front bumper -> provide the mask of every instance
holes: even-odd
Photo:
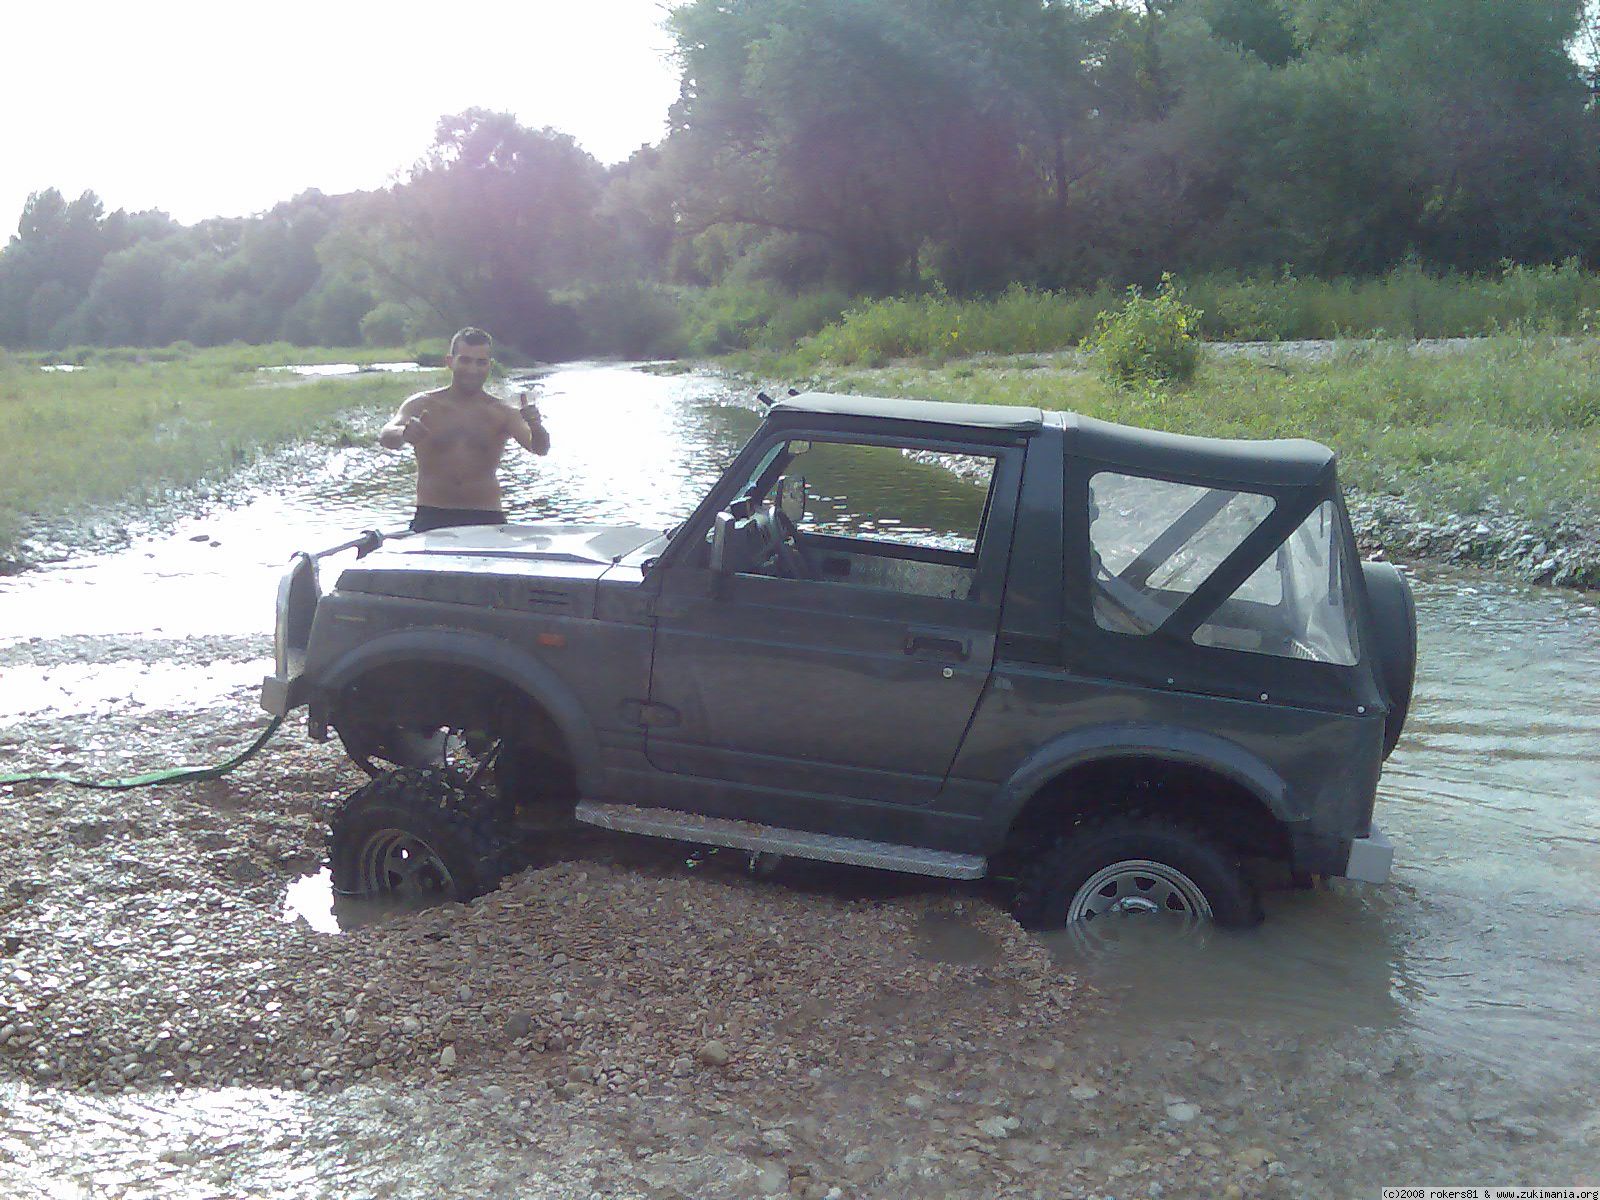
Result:
[[[264,710],[276,716],[285,716],[294,709],[307,702],[307,682],[303,673],[303,654],[290,653],[285,674],[275,674],[264,677],[261,689],[260,704]]]
[[[260,702],[266,711],[280,717],[306,702],[305,660],[315,613],[320,599],[320,582],[316,556],[301,552],[293,556],[290,567],[281,578],[276,598],[274,637],[274,673],[264,678]]]
[[[1347,861],[1341,874],[1346,878],[1364,883],[1381,884],[1387,882],[1390,876],[1394,854],[1393,844],[1377,825],[1373,824],[1367,837],[1352,840]]]

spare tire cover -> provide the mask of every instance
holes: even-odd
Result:
[[[1413,691],[1417,656],[1417,627],[1414,602],[1410,587],[1403,574],[1392,563],[1364,562],[1361,566],[1374,620],[1378,657],[1376,667],[1388,696],[1390,708],[1385,727],[1384,754],[1386,759],[1397,743],[1406,719]]]

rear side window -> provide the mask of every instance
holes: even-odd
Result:
[[[1184,484],[1113,472],[1098,472],[1090,479],[1090,549],[1095,621],[1102,629],[1139,636],[1155,631],[1273,511],[1276,501],[1262,494]]]
[[[1352,619],[1353,597],[1340,510],[1329,500],[1319,505],[1281,547],[1193,634],[1198,644],[1349,666],[1358,662],[1359,649]]]

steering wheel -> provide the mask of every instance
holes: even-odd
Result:
[[[796,525],[780,507],[773,505],[771,510],[776,541],[773,552],[780,570],[785,577],[798,580],[815,579],[815,574],[797,548],[798,532]]]

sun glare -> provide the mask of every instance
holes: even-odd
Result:
[[[10,230],[29,192],[54,185],[69,197],[93,188],[109,208],[162,208],[183,221],[261,211],[311,186],[330,193],[380,186],[425,153],[439,116],[473,106],[513,112],[523,124],[566,131],[603,162],[620,161],[641,145],[659,140],[676,86],[660,0],[591,0],[584,4],[484,0],[465,11],[423,4],[313,3],[296,0],[254,7],[155,1],[146,5],[74,4],[26,7],[7,14],[7,38],[13,46],[53,47],[51,53],[14,54],[0,77],[0,102],[7,113],[7,155],[0,169],[0,229]]]

